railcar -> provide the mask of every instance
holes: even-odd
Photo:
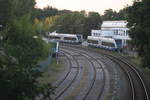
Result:
[[[99,37],[88,36],[87,40],[88,46],[92,46],[105,49],[114,51],[117,50],[117,46],[115,40],[111,38]]]
[[[56,33],[52,33],[48,35],[49,42],[50,41],[56,41],[68,43],[79,44],[77,43],[82,43],[83,37],[82,39],[82,35],[74,34],[60,34]]]

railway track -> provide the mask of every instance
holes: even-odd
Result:
[[[113,61],[117,64],[124,70],[127,75],[128,79],[129,79],[132,93],[132,100],[149,100],[148,92],[145,85],[144,80],[143,80],[141,75],[137,69],[128,62],[126,60],[125,61],[123,57],[115,56],[107,52],[105,54],[104,50],[103,52],[101,52],[100,51],[98,52],[102,54]],[[81,50],[90,51],[88,50],[94,51],[95,51],[95,50],[88,48],[81,47],[77,46],[75,47],[78,47],[78,51],[79,49]],[[74,48],[73,46],[72,48]]]
[[[56,100],[60,98],[68,89],[70,86],[71,88],[72,83],[73,84],[77,77],[79,73],[79,68],[77,67],[77,68],[76,72],[74,76],[70,82],[66,87],[61,90],[62,91],[57,94],[56,95],[56,96],[52,98],[55,100]],[[71,62],[71,61],[67,55],[66,56],[69,62],[69,67],[70,65],[68,73],[66,75],[60,82],[57,86],[57,88],[61,86],[62,83],[63,85],[63,81],[64,83],[67,79],[67,76],[68,78],[72,71],[71,70],[71,69],[73,66]],[[77,65],[78,66],[79,66],[78,62],[75,60]],[[66,51],[65,53],[67,53]],[[73,59],[74,59],[74,58],[73,57]]]
[[[63,53],[67,59],[69,63],[69,68],[67,72],[63,78],[59,81],[60,82],[56,84],[56,86],[57,88],[61,86],[60,85],[64,82],[71,71],[71,67],[72,65],[70,60],[68,56],[66,55],[65,54],[66,53],[60,52]]]
[[[90,100],[89,97],[90,99],[89,95],[91,95],[93,90],[94,90],[94,87],[99,87],[97,86],[96,85],[96,81],[97,73],[97,69],[95,68],[97,68],[92,61],[92,60],[96,62],[98,65],[100,70],[101,68],[102,70],[103,76],[102,80],[103,79],[101,83],[102,84],[100,89],[97,91],[96,91],[98,95],[97,96],[92,98],[94,100],[100,100],[102,95],[103,95],[103,93],[105,86],[105,80],[106,82],[105,76],[106,78],[105,73],[106,75],[105,71],[100,62],[93,57],[88,54],[84,52],[76,52],[78,51],[76,50],[73,51],[77,51],[75,52],[85,57],[91,64],[94,72],[94,76],[93,77],[89,88],[85,95],[83,96],[82,100],[86,100],[89,99]],[[72,51],[74,50],[72,49],[68,48],[66,48],[68,49]]]

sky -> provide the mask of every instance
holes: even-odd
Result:
[[[75,11],[78,11],[85,10],[89,12],[90,11],[100,12],[98,13],[103,14],[105,10],[110,8],[116,11],[118,11],[123,8],[127,6],[127,5],[131,5],[133,1],[134,0],[36,0],[36,3],[37,1],[36,7],[41,8],[43,8],[49,5],[50,6],[54,7],[61,10],[64,9]]]

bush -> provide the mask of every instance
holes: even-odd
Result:
[[[40,77],[42,77],[42,73],[37,70],[35,70],[37,66],[38,61],[43,57],[48,55],[49,49],[48,51],[48,46],[40,37],[38,38],[33,38],[36,34],[36,28],[30,22],[30,15],[25,15],[27,16],[23,16],[20,20],[15,20],[10,24],[8,25],[9,27],[3,36],[4,38],[2,42],[3,44],[2,48],[3,48],[0,52],[0,100],[34,100],[36,96],[41,95],[46,96],[43,98],[50,98],[50,96],[53,92],[54,88],[49,84],[40,85],[37,80]]]

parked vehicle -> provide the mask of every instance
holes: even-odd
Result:
[[[115,40],[111,38],[98,37],[88,36],[87,40],[88,46],[92,46],[105,49],[114,51],[117,50],[117,46]]]
[[[82,43],[83,38],[82,35],[76,34],[62,34],[54,33],[50,33],[48,36],[49,41],[56,41],[68,43],[78,44]]]

